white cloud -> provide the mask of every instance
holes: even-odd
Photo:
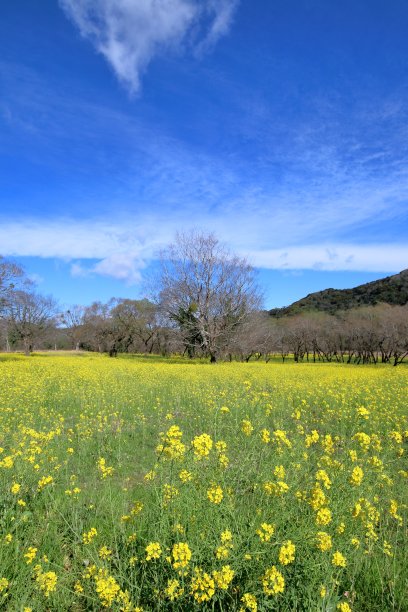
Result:
[[[173,239],[176,229],[181,227],[179,218],[167,219],[162,217],[139,220],[131,219],[113,224],[96,221],[71,221],[64,219],[47,222],[3,222],[0,226],[0,242],[3,256],[34,256],[48,258],[57,258],[71,261],[71,275],[76,276],[101,275],[118,279],[130,284],[137,284],[141,279],[143,269],[156,257],[159,250]],[[257,249],[251,239],[245,240],[246,228],[244,224],[231,225],[227,218],[223,221],[224,231],[218,233],[234,251],[248,258],[253,265],[265,269],[294,270],[361,271],[392,273],[408,267],[408,245],[395,243],[347,244],[332,242],[325,244],[288,244],[281,248],[269,248],[266,241]],[[202,226],[210,231],[212,225],[207,221]],[[260,219],[258,226],[263,225]]]
[[[71,265],[70,270],[71,276],[75,278],[79,278],[89,276],[89,270],[85,268],[78,262],[73,262]]]
[[[251,251],[247,254],[255,266],[266,269],[299,270],[348,271],[382,272],[386,273],[398,272],[408,267],[408,246],[395,244],[370,244],[364,245],[348,244],[293,246],[285,249],[268,249],[257,251]]]
[[[202,41],[197,43],[196,48],[197,54],[201,54],[214,46],[222,36],[226,35],[230,28],[234,12],[238,4],[238,0],[208,0],[204,3],[204,7],[210,18],[212,20],[208,32]]]
[[[44,282],[44,278],[40,275],[36,273],[32,273],[28,275],[28,279],[33,283],[36,285],[42,284]]]
[[[170,224],[165,227],[155,219],[140,221],[130,219],[115,223],[104,222],[97,220],[73,220],[62,218],[51,221],[46,220],[2,221],[0,225],[0,241],[2,254],[10,256],[37,256],[46,258],[53,257],[68,260],[93,259],[103,260],[121,256],[136,259],[151,258],[158,247],[168,241],[175,233],[175,224]],[[76,271],[77,275],[81,274],[80,267]]]
[[[125,254],[119,252],[107,256],[91,266],[87,266],[80,262],[76,261],[71,264],[70,270],[71,276],[83,278],[95,275],[99,275],[114,278],[123,281],[128,285],[132,285],[141,282],[142,278],[141,272],[146,266],[145,261],[138,255],[130,252]]]
[[[93,268],[92,271],[97,274],[115,278],[119,280],[123,280],[129,284],[134,284],[141,281],[141,271],[145,266],[145,262],[140,257],[133,254],[119,253],[115,253],[99,261]]]
[[[189,41],[197,51],[202,52],[213,46],[219,38],[228,32],[237,0],[60,0],[60,4],[68,16],[78,27],[82,36],[90,40],[98,52],[102,54],[111,66],[119,79],[133,94],[139,90],[141,76],[152,59],[156,56],[167,52],[171,49],[181,49]]]

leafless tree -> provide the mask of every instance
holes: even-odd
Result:
[[[88,350],[102,352],[114,350],[112,339],[112,330],[111,309],[116,300],[111,299],[108,303],[95,302],[85,308],[83,319],[83,343]]]
[[[235,330],[247,319],[248,315],[258,309],[261,301],[253,269],[246,260],[231,254],[218,240],[214,235],[195,231],[188,234],[177,234],[175,241],[161,255],[160,294],[160,303],[169,320],[177,324],[183,333],[185,350],[191,356],[198,352],[210,357],[211,362],[215,362],[224,351]]]
[[[380,346],[383,361],[392,361],[395,366],[401,363],[408,355],[408,305],[403,306],[393,306],[385,309],[382,318],[382,325],[383,329],[382,338],[382,342]]]
[[[112,320],[113,326],[117,333],[117,342],[119,347],[126,352],[130,349],[137,352],[151,353],[157,343],[157,335],[160,327],[158,311],[158,306],[146,299],[140,300],[120,299],[111,311]]]
[[[26,288],[31,284],[25,275],[24,270],[19,265],[0,256],[0,317],[7,314],[7,310],[14,292],[20,289]]]
[[[247,362],[251,359],[259,359],[263,357],[268,361],[272,350],[272,346],[275,339],[274,329],[276,325],[267,313],[261,312],[257,312],[249,315],[246,320],[238,328],[232,336],[229,342],[226,350],[230,361],[235,357]]]
[[[85,307],[80,305],[75,305],[60,314],[60,321],[65,328],[68,336],[72,346],[77,352],[80,348],[81,341],[84,336]]]
[[[29,355],[33,348],[33,343],[39,338],[55,323],[56,305],[52,298],[43,296],[32,292],[20,291],[13,291],[13,297],[8,303],[6,309],[9,333],[22,342],[25,354]]]
[[[300,315],[283,317],[278,324],[282,331],[282,342],[294,356],[294,361],[301,361],[305,358],[309,360],[309,356],[312,351],[313,360],[346,362],[360,364],[376,363],[381,360],[384,364],[388,362],[398,365],[408,356],[408,306],[394,306],[386,304],[379,304],[375,306],[365,306],[332,315],[324,313],[304,313]]]

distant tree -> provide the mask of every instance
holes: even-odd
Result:
[[[179,327],[183,334],[185,350],[191,357],[198,352],[209,357],[214,363],[222,353],[236,330],[247,319],[250,314],[259,308],[261,300],[255,280],[254,270],[246,260],[232,254],[211,234],[195,231],[188,234],[177,234],[175,241],[161,254],[160,289],[159,297],[161,307],[169,319]]]
[[[71,342],[71,347],[78,351],[80,347],[81,340],[84,336],[84,319],[86,310],[84,306],[79,305],[75,305],[60,314],[60,321],[65,328],[68,336]]]
[[[185,349],[185,346],[182,333],[176,326],[170,326],[163,324],[165,325],[159,327],[157,331],[156,347],[157,352],[163,356],[169,356],[173,354],[182,354]]]
[[[249,315],[246,320],[241,324],[233,335],[227,347],[227,353],[230,359],[234,357],[238,357],[243,361],[248,362],[251,358],[258,359],[264,357],[266,361],[269,361],[271,352],[273,351],[273,345],[275,338],[275,331],[276,323],[266,312],[256,312]]]
[[[383,331],[381,348],[383,361],[388,361],[392,360],[394,366],[400,364],[408,355],[408,306],[393,306],[385,309],[382,318],[382,327]],[[387,355],[388,359],[384,359],[384,355]]]
[[[9,305],[13,297],[13,293],[18,290],[31,284],[29,280],[28,280],[22,267],[15,263],[7,260],[0,255],[0,317],[7,315]]]
[[[50,329],[54,324],[56,315],[56,305],[54,301],[51,297],[45,297],[36,293],[18,290],[13,292],[13,298],[8,303],[6,309],[9,331],[10,335],[22,342],[25,354],[29,355],[33,348],[34,342],[43,336],[46,331]]]
[[[113,350],[112,331],[111,308],[115,300],[112,300],[106,304],[99,302],[93,302],[90,306],[86,307],[83,316],[83,341],[86,348],[93,351],[104,352]]]
[[[119,349],[127,352],[130,348],[139,352],[151,353],[156,343],[159,326],[158,306],[146,299],[138,300],[124,299],[120,299],[111,311],[112,322],[114,331],[117,337],[116,341]]]

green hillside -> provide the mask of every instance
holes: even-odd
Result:
[[[283,308],[276,308],[269,311],[270,315],[276,317],[299,314],[312,311],[319,311],[333,314],[341,310],[346,310],[362,306],[375,305],[381,303],[386,303],[392,305],[403,305],[408,303],[408,268],[398,274],[387,277],[349,289],[340,290],[331,288],[310,294],[288,306]]]

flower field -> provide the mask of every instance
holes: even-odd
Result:
[[[226,363],[213,365],[183,361],[127,357],[112,359],[98,355],[42,355],[26,358],[15,355],[0,355],[0,609],[13,611],[188,610],[370,611],[407,610],[408,572],[407,527],[408,483],[407,366],[350,366],[339,364]]]

